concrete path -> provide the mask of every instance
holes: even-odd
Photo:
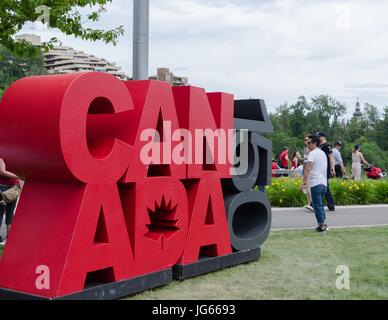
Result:
[[[349,227],[380,226],[384,225],[388,226],[388,205],[374,205],[372,206],[355,206],[337,207],[336,212],[326,212],[327,216],[327,222],[330,228]],[[274,208],[273,213],[272,230],[297,229],[312,229],[316,227],[315,214],[303,208]]]
[[[388,227],[388,205],[379,205],[375,206],[359,206],[337,207],[336,213],[327,212],[328,222],[329,228],[344,227],[378,226],[387,225]],[[314,214],[303,208],[273,208],[272,230],[297,229],[312,229],[316,227],[316,220]],[[1,228],[0,235],[4,237],[5,228],[4,223]]]

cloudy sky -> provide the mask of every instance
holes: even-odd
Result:
[[[174,73],[189,77],[190,84],[203,87],[210,91],[223,91],[233,93],[239,98],[259,97],[265,99],[270,110],[287,101],[293,103],[301,94],[309,97],[320,94],[330,94],[347,105],[351,114],[358,96],[361,101],[376,104],[381,110],[388,102],[388,1],[383,0],[196,0],[151,0],[150,51],[150,73],[155,74],[157,67],[170,67]],[[108,28],[124,25],[126,32],[118,46],[87,42],[30,24],[25,26],[23,31],[42,35],[44,40],[57,36],[64,44],[118,63],[127,74],[131,76],[132,62],[132,0],[113,0],[97,27]]]

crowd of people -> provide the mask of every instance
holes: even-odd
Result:
[[[290,170],[294,176],[303,176],[303,183],[301,190],[306,194],[307,200],[306,209],[315,213],[318,224],[316,231],[321,232],[325,232],[329,229],[326,223],[326,215],[324,205],[325,198],[329,211],[335,212],[335,202],[331,193],[329,180],[334,177],[341,178],[347,177],[347,172],[342,157],[341,151],[343,146],[341,142],[337,141],[333,147],[327,142],[327,135],[324,131],[319,133],[306,136],[304,142],[305,146],[303,156],[297,150],[290,159],[289,154],[289,147],[284,147],[280,153],[278,162],[273,161],[272,170],[278,170],[283,169]],[[356,145],[352,153],[352,173],[351,178],[357,181],[361,179],[362,175],[362,165],[371,167],[361,152],[361,145]]]

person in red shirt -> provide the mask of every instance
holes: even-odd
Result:
[[[281,168],[284,169],[289,169],[289,149],[288,147],[284,147],[282,153],[280,155],[279,159],[281,164]]]
[[[5,162],[0,157],[0,191],[3,192],[15,186],[15,185],[19,185],[19,177],[12,173],[6,170]],[[6,204],[3,202],[0,206],[0,227],[1,229],[4,213],[6,216],[7,235],[9,234],[13,220],[14,212],[16,205],[17,201]],[[0,244],[5,245],[6,240],[0,237]]]
[[[278,165],[275,160],[272,160],[272,173],[274,170],[278,170],[280,169]],[[273,172],[272,177],[276,178],[278,176],[274,173]]]

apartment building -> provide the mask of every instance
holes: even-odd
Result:
[[[189,85],[188,80],[188,78],[186,77],[175,75],[167,68],[158,68],[157,71],[157,75],[151,76],[150,79],[162,81],[170,83],[173,86],[185,86]]]
[[[113,75],[123,80],[127,80],[129,78],[121,70],[121,68],[114,63],[110,62],[103,58],[99,58],[93,55],[88,54],[82,51],[79,51],[67,46],[59,45],[48,51],[43,51],[43,53],[45,64],[48,74],[67,74],[81,72],[105,72]],[[34,46],[42,46],[41,38],[35,35],[25,34],[16,37],[17,40],[25,40],[31,42]]]

